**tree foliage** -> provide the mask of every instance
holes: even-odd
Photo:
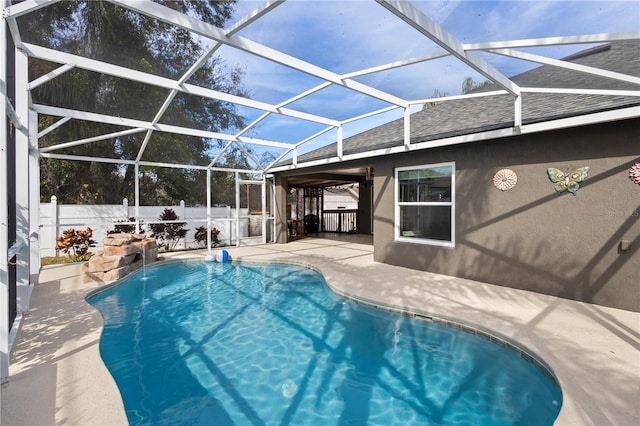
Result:
[[[486,80],[482,82],[477,82],[471,77],[465,77],[462,84],[461,94],[467,94],[472,92],[476,90],[485,88],[491,85],[490,81]],[[435,89],[432,97],[436,98],[449,96],[448,93],[444,93],[437,89]],[[424,104],[423,109],[424,110],[431,108],[437,105],[439,103],[431,101]]]
[[[180,78],[203,53],[207,47],[187,31],[107,2],[86,0],[59,2],[20,17],[18,22],[25,41],[168,78]],[[75,68],[32,90],[33,102],[78,110],[151,121],[170,94],[170,90]],[[44,200],[55,194],[62,203],[120,203],[123,198],[134,199],[134,166],[105,163],[41,159],[41,192]],[[204,203],[206,197],[204,172],[143,166],[140,181],[141,204],[176,204],[182,199],[191,204]],[[244,121],[233,104],[186,94],[178,93],[160,119],[161,123],[218,131],[233,130],[243,127]],[[219,149],[220,141],[153,131],[141,160],[158,162],[188,164],[208,164],[211,150]],[[187,82],[238,96],[247,96],[242,86],[243,71],[238,68],[230,68],[218,57],[212,56]],[[137,157],[146,134],[142,132],[111,139],[67,148],[55,152],[66,154],[133,160]],[[156,0],[161,4],[220,27],[230,18],[236,0],[178,1]],[[66,142],[126,130],[122,127],[85,121],[72,120],[40,138],[40,146],[51,146]],[[30,81],[58,68],[60,64],[30,58],[29,65]],[[224,160],[230,167],[247,167],[246,160],[232,149]],[[41,130],[56,122],[59,118],[41,115],[39,125]]]
[[[437,89],[436,90],[435,88],[433,93],[432,98],[439,98],[448,96],[448,94],[444,93]],[[438,102],[433,101],[431,102],[426,102],[423,107],[423,110],[436,106]]]
[[[463,94],[467,94],[479,89],[482,89],[491,85],[492,83],[488,80],[482,81],[484,82],[479,82],[475,81],[472,77],[467,77],[463,80],[461,92]]]

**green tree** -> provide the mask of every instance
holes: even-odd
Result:
[[[77,54],[169,78],[178,78],[205,52],[205,46],[184,30],[103,1],[64,1],[45,7],[19,18],[19,22],[25,41]],[[168,90],[79,69],[74,69],[33,90],[33,102],[80,110],[151,121],[169,94]],[[114,164],[41,159],[43,199],[55,194],[62,203],[119,203],[123,197],[134,199],[134,167]],[[241,128],[244,123],[233,104],[178,93],[161,119],[162,123],[219,131]],[[147,204],[176,203],[181,199],[199,202],[207,196],[197,185],[205,180],[199,174],[188,170],[145,167],[142,172],[141,189]],[[153,132],[142,159],[148,161],[189,164],[206,164],[209,152],[217,147],[217,142],[201,138]],[[213,57],[189,79],[190,83],[241,96],[246,95],[241,85],[243,74],[240,69],[227,67],[219,58]],[[145,136],[145,132],[63,149],[59,153],[135,160]],[[158,0],[156,2],[220,27],[230,18],[236,0],[180,1]],[[49,146],[73,140],[124,130],[111,125],[72,120],[40,139],[40,146]],[[34,79],[56,68],[60,65],[33,59],[29,63],[30,79]],[[57,121],[55,117],[41,116],[39,125],[41,129]]]

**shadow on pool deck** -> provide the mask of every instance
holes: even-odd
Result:
[[[285,261],[311,266],[320,271],[329,285],[339,292],[377,303],[467,323],[515,341],[540,357],[551,367],[562,387],[564,402],[556,425],[636,425],[640,415],[640,314],[467,280],[381,264],[373,261],[373,249],[369,236],[346,236],[336,239],[306,237],[288,244],[226,248],[234,261]],[[31,311],[26,315],[11,356],[10,382],[2,388],[2,425],[105,424],[112,425],[127,424],[118,389],[100,358],[98,346],[102,323],[99,313],[84,301],[85,294],[99,286],[82,284],[79,265],[44,267],[31,299]],[[166,259],[203,259],[207,251],[168,253]]]

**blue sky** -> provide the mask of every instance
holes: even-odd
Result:
[[[340,74],[440,51],[438,46],[411,28],[374,1],[354,0],[349,1],[289,0],[238,34],[245,37]],[[413,4],[464,43],[615,32],[640,31],[640,1],[414,1]],[[482,82],[482,77],[454,60],[445,58],[392,71],[356,78],[361,82],[406,99],[425,99],[437,92],[450,95],[460,94],[463,79],[468,76]],[[321,80],[224,46],[219,52],[229,66],[239,66],[245,70],[244,85],[253,99],[271,103],[278,103],[319,84]],[[293,109],[341,120],[389,106],[385,103],[342,88],[333,86],[288,106]],[[272,116],[246,135],[257,138],[297,143],[326,126],[276,116]],[[393,112],[344,126],[345,137],[401,116],[401,112]],[[493,66],[509,77],[532,67],[529,63],[498,57],[487,58]],[[533,53],[562,57],[587,47],[583,46],[528,49]],[[302,152],[336,141],[336,132],[332,131],[301,147]],[[235,20],[257,8],[262,2],[240,1],[236,6]],[[251,121],[262,113],[243,108],[239,111]]]

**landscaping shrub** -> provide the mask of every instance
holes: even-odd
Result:
[[[206,247],[207,243],[207,226],[198,226],[194,235],[195,239],[202,248]],[[214,247],[218,246],[221,243],[218,236],[221,231],[214,227],[211,231],[211,246]]]
[[[75,230],[72,228],[65,230],[62,235],[56,238],[56,250],[61,250],[75,261],[87,260],[92,255],[89,251],[89,247],[95,247],[96,243],[92,238],[92,229],[88,227],[86,230]]]
[[[135,224],[116,224],[113,230],[106,231],[106,235],[117,233],[128,233],[132,234],[136,233]],[[128,218],[130,219],[116,221],[119,222],[135,222],[135,218],[133,217]],[[143,228],[142,230],[143,222],[139,220],[139,228],[137,233],[143,233]]]
[[[152,231],[152,237],[156,238],[157,246],[168,251],[173,250],[176,246],[180,239],[186,236],[188,229],[184,229],[186,222],[177,222],[173,223],[163,223],[149,224]],[[159,217],[159,220],[164,221],[176,221],[180,219],[173,210],[174,209],[166,208]]]

